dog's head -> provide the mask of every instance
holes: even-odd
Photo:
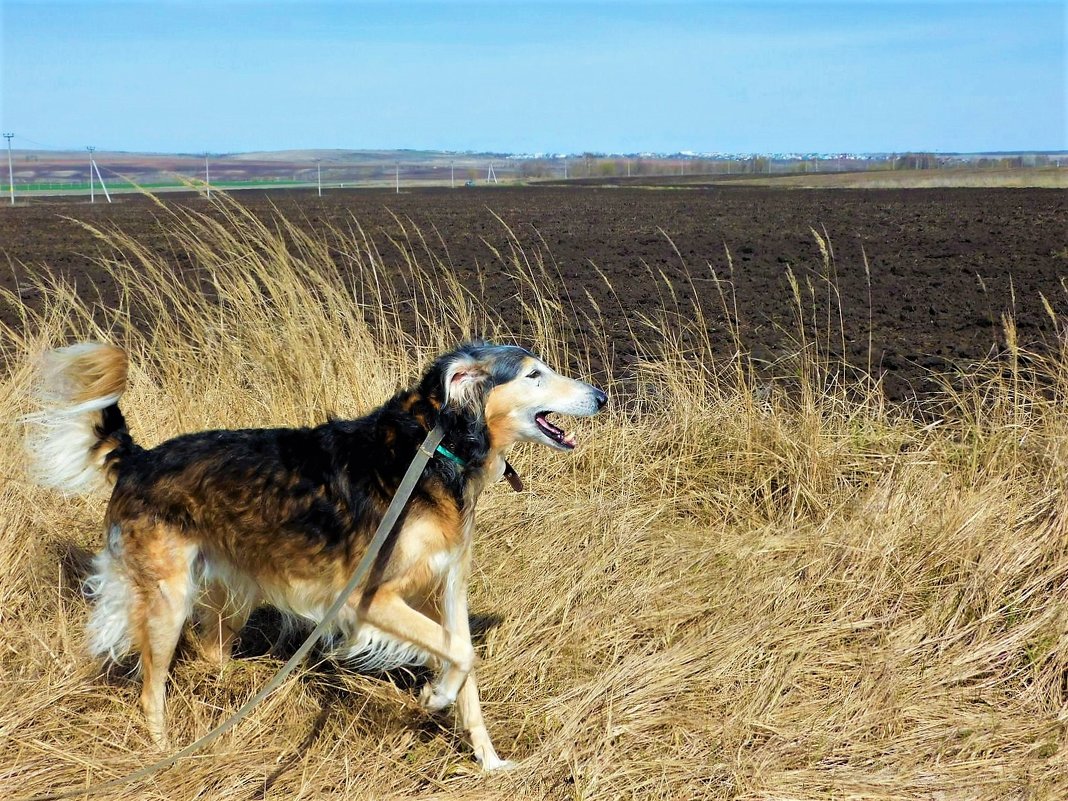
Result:
[[[491,449],[501,450],[518,441],[533,441],[563,450],[571,450],[577,445],[576,438],[549,420],[549,415],[588,416],[596,414],[607,402],[607,394],[591,385],[560,375],[531,353],[519,347],[472,343],[439,358],[424,380],[432,385],[425,388],[442,398],[442,414],[483,423],[488,431]]]

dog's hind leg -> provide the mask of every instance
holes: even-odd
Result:
[[[220,580],[209,581],[200,601],[199,617],[200,623],[200,641],[205,657],[221,665],[230,658],[234,642],[247,621],[256,604],[255,599],[250,593],[233,589]]]
[[[170,664],[183,627],[191,612],[194,591],[193,566],[198,548],[171,529],[157,524],[140,536],[129,536],[131,562],[137,566],[134,577],[138,597],[132,626],[136,649],[140,651],[143,680],[141,702],[150,734],[158,747],[166,748],[165,705],[166,682]]]

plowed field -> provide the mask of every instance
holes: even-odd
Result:
[[[1040,301],[1044,295],[1057,312],[1068,311],[1068,299],[1061,281],[1068,273],[1068,198],[1063,191],[1034,189],[792,190],[733,187],[674,189],[535,187],[412,191],[407,193],[338,190],[319,199],[313,191],[240,192],[238,201],[265,216],[279,213],[312,228],[325,222],[346,231],[357,224],[377,243],[385,265],[401,265],[407,256],[393,242],[414,238],[416,259],[424,247],[449,264],[458,277],[474,284],[479,271],[486,276],[479,292],[507,318],[521,315],[512,281],[496,280],[510,266],[493,252],[507,252],[511,230],[525,252],[540,251],[559,273],[559,292],[587,309],[587,291],[599,306],[620,368],[634,358],[631,328],[670,299],[665,279],[684,300],[696,292],[705,308],[714,343],[726,357],[733,351],[727,316],[712,273],[732,285],[743,343],[759,358],[771,362],[798,342],[797,307],[788,279],[789,270],[798,278],[806,322],[830,336],[831,347],[859,366],[884,374],[887,393],[895,399],[931,390],[929,371],[949,371],[1003,346],[1001,315],[1012,311],[1023,345],[1043,349],[1054,339],[1054,327]],[[166,254],[181,269],[181,256],[170,252],[160,223],[161,211],[141,196],[117,196],[113,204],[43,198],[0,208],[0,251],[9,263],[0,278],[5,286],[25,286],[28,265],[44,265],[109,303],[116,299],[115,287],[93,259],[102,249],[89,233],[68,218],[117,225],[143,245]],[[203,197],[169,195],[164,202],[212,212]],[[813,229],[830,244],[834,258],[828,270]],[[33,304],[34,291],[23,288],[24,299]]]

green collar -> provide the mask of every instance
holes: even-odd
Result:
[[[505,470],[503,476],[514,490],[518,492],[523,489],[523,485],[522,481],[511,464],[505,461]],[[443,446],[439,444],[434,451],[458,465],[462,470],[466,469],[466,462],[455,454]]]
[[[443,446],[439,444],[436,448],[436,453],[440,454],[452,461],[461,468],[466,468],[466,462]]]

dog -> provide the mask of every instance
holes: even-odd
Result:
[[[31,468],[38,482],[72,495],[110,489],[103,550],[96,555],[85,589],[94,604],[87,632],[92,655],[115,661],[137,655],[142,679],[141,703],[150,735],[159,748],[166,748],[165,689],[169,666],[185,624],[195,616],[204,653],[222,662],[252,611],[265,603],[308,623],[318,623],[354,571],[403,476],[429,430],[441,423],[446,434],[368,577],[337,615],[333,653],[366,669],[383,670],[406,664],[432,664],[438,672],[421,690],[420,704],[431,713],[453,705],[478,763],[486,771],[512,767],[494,749],[479,706],[467,598],[476,504],[486,486],[504,477],[519,483],[505,456],[514,444],[526,440],[566,452],[576,447],[576,438],[549,420],[549,415],[592,416],[605,406],[608,396],[594,386],[562,376],[522,347],[475,342],[438,357],[417,383],[358,420],[331,420],[317,427],[206,431],[179,436],[149,449],[133,441],[118,403],[127,383],[128,357],[122,349],[102,343],[81,343],[47,353],[36,392],[41,404],[27,439]]]

